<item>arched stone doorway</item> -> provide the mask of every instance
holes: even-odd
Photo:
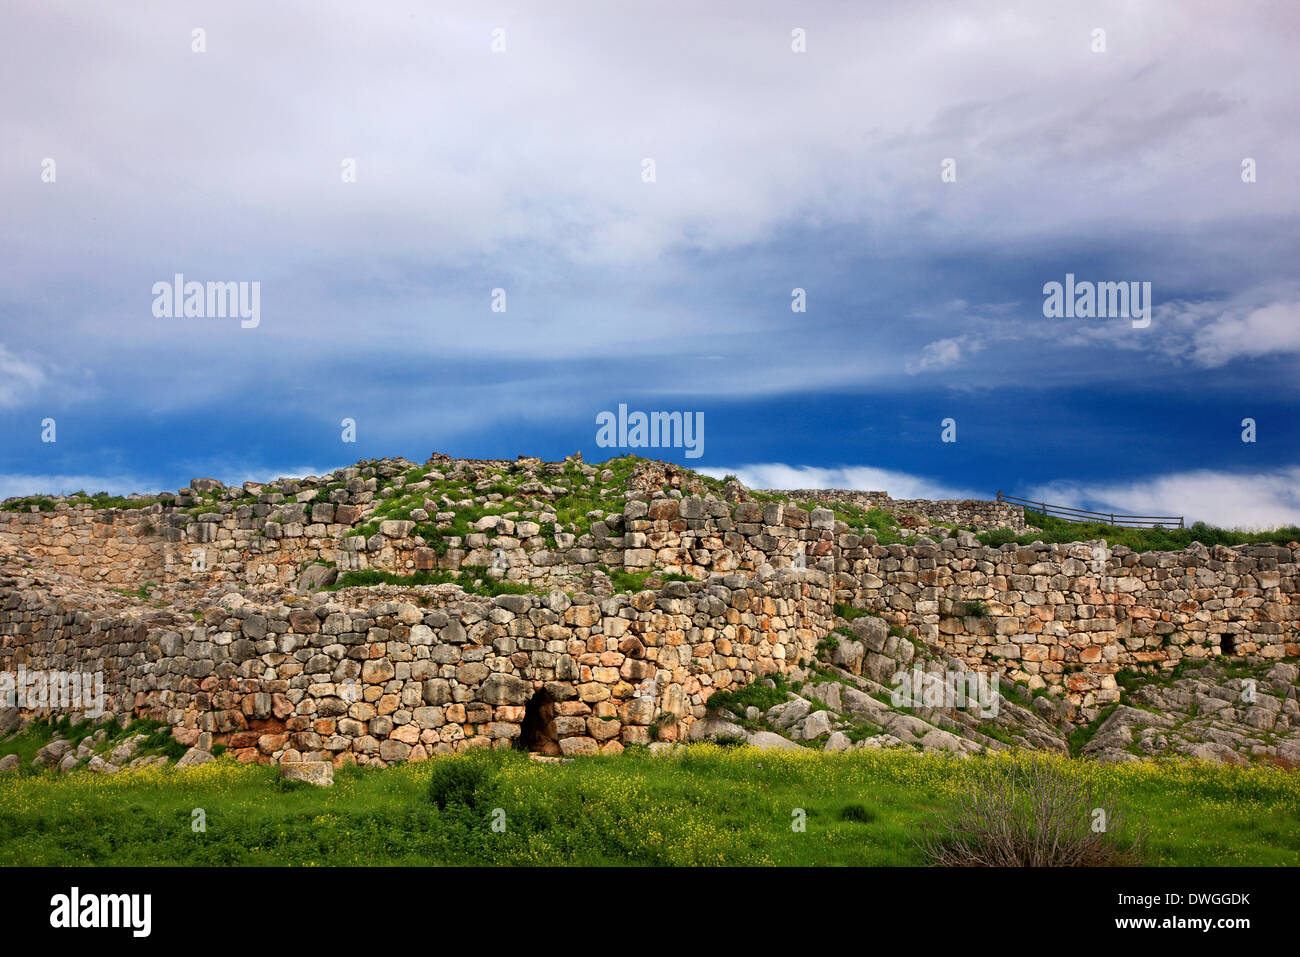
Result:
[[[555,714],[555,702],[544,687],[536,691],[525,707],[525,713],[521,726],[521,735],[516,739],[520,749],[551,756],[561,755],[554,722]]]

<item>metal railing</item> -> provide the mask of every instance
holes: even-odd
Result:
[[[1117,526],[1129,527],[1170,528],[1184,528],[1184,518],[1180,516],[1146,516],[1105,513],[1052,505],[1006,495],[1000,489],[997,494],[997,501],[1018,506],[1067,521],[1081,523],[1097,522]]]

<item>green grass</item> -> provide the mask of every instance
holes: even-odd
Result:
[[[79,492],[67,497],[65,503],[69,505],[90,505],[95,509],[140,509],[159,503],[162,499],[152,498],[132,500],[122,496],[113,496],[106,492],[100,492],[92,495],[84,492]],[[57,504],[53,497],[37,495],[18,498],[0,505],[0,510],[28,512],[35,505],[39,511],[54,511]]]
[[[1074,523],[1026,509],[1025,519],[1028,524],[1038,527],[1042,531],[1017,534],[1014,529],[1002,529],[978,534],[977,538],[983,544],[994,547],[1009,543],[1030,544],[1036,541],[1047,543],[1068,543],[1104,539],[1110,547],[1124,545],[1138,552],[1181,550],[1196,541],[1204,545],[1279,544],[1300,541],[1300,527],[1286,526],[1267,531],[1249,532],[1218,528],[1198,522],[1187,528],[1146,529],[1121,527],[1098,523]]]
[[[73,723],[66,715],[56,721],[41,719],[30,722],[24,729],[0,740],[0,757],[16,753],[20,758],[24,773],[34,773],[35,769],[29,767],[37,751],[57,737],[71,742],[74,750],[83,740],[102,729],[108,731],[104,743],[96,745],[96,753],[105,756],[117,746],[136,734],[146,734],[145,740],[140,741],[135,755],[163,754],[174,760],[182,756],[187,749],[172,738],[170,726],[150,719],[138,719],[123,727],[113,724],[97,724],[88,720]]]
[[[54,729],[50,723],[34,721],[26,728],[0,741],[0,757],[17,754],[23,767],[29,766],[37,752],[54,738]],[[65,736],[77,743],[84,735],[75,738],[70,734]],[[90,722],[85,722],[86,727],[94,730]]]
[[[423,538],[428,546],[434,549],[439,556],[445,555],[451,544],[450,539],[459,538],[463,547],[467,536],[478,531],[471,526],[486,516],[502,514],[513,509],[501,503],[493,503],[489,505],[462,506],[455,509],[452,521],[443,527],[434,522],[418,523],[412,533]],[[490,539],[495,538],[497,534],[493,529],[483,533]],[[404,518],[408,517],[410,509],[417,506],[409,506],[400,517]],[[379,523],[375,521],[370,523],[377,532]],[[364,534],[361,532],[354,532],[351,534]]]
[[[446,492],[432,489],[396,496],[382,501],[376,505],[365,523],[348,530],[344,537],[360,536],[368,538],[378,533],[382,522],[388,520],[401,521],[410,520],[411,511],[422,507],[426,497],[435,499]],[[499,514],[510,509],[495,502],[492,506],[462,506],[455,510],[455,520],[446,528],[438,528],[434,522],[418,523],[413,533],[424,537],[427,544],[441,554],[445,554],[447,547],[446,539],[452,536],[464,537],[474,531],[469,525],[490,514]],[[458,485],[454,488],[458,495],[473,494],[471,489]]]
[[[57,503],[49,496],[27,496],[0,503],[0,510],[28,512],[34,507],[37,511],[54,511]]]
[[[671,581],[690,582],[696,580],[689,576],[676,573],[669,573],[659,568],[651,568],[633,572],[622,569],[612,569],[602,564],[595,567],[609,577],[615,593],[634,593],[646,590],[654,590]]]
[[[628,455],[609,459],[603,463],[593,464],[599,473],[589,481],[593,483],[590,487],[581,487],[579,483],[586,480],[576,468],[568,468],[561,477],[572,483],[570,489],[549,504],[559,523],[578,535],[590,531],[592,523],[586,516],[590,511],[599,510],[603,513],[622,512],[625,502],[626,484],[640,460],[636,456]],[[607,469],[613,473],[613,478],[602,483],[598,474]],[[611,490],[609,494],[602,497],[599,492],[603,489]],[[544,529],[544,534],[553,534],[552,530]]]
[[[839,641],[840,635],[851,640],[856,640],[856,636],[852,630],[843,626],[838,626],[817,643],[816,651],[817,657],[827,657],[839,647]]]
[[[990,721],[984,721],[977,724],[976,731],[988,737],[1009,745],[1016,745],[1016,738],[1006,729]]]
[[[452,537],[463,539],[476,530],[470,526],[485,516],[538,510],[554,512],[557,522],[570,532],[579,535],[590,530],[592,522],[585,517],[590,511],[622,512],[626,482],[640,460],[630,454],[593,465],[599,470],[607,469],[614,473],[609,481],[601,483],[598,476],[588,480],[576,466],[570,465],[558,477],[543,473],[533,476],[521,470],[492,471],[490,477],[496,480],[481,490],[461,477],[432,482],[429,488],[413,492],[398,487],[392,496],[377,500],[365,523],[347,532],[347,537],[358,535],[368,538],[378,532],[383,520],[409,520],[412,511],[422,507],[426,498],[439,503],[443,494],[458,502],[500,494],[503,500],[450,506],[439,504],[437,511],[453,511],[455,518],[442,529],[433,521],[418,524],[414,532],[439,554],[446,554]],[[533,479],[555,486],[561,481],[568,483],[569,489],[552,500],[540,499],[538,509],[527,508],[529,496],[516,493],[518,486]],[[407,485],[420,481],[432,468],[422,467],[406,473]],[[549,523],[543,523],[541,533],[550,548],[555,548],[555,532]],[[601,497],[601,488],[611,490],[611,494]]]
[[[647,569],[643,571],[631,572],[621,569],[610,569],[602,565],[597,567],[608,575],[616,593],[636,593],[647,589],[647,579],[658,570],[654,569]]]
[[[761,711],[765,711],[789,699],[790,690],[783,676],[778,674],[771,677],[777,687],[771,688],[754,681],[730,690],[716,692],[708,698],[707,706],[710,712],[729,710],[742,717],[749,706],[757,707]]]
[[[874,616],[874,613],[864,609],[855,608],[845,603],[836,603],[834,606],[834,612],[835,616],[850,622],[859,618],[870,615]]]
[[[923,862],[913,838],[968,784],[975,762],[1020,760],[864,751],[835,755],[695,745],[668,756],[654,757],[640,749],[558,765],[539,764],[517,753],[468,755],[379,770],[341,768],[331,789],[278,785],[275,769],[221,759],[190,770],[152,769],[110,776],[85,773],[0,776],[0,863],[35,865],[730,865],[915,865]],[[1277,769],[1219,767],[1191,762],[1108,765],[1057,758],[1071,775],[1088,777],[1112,791],[1130,821],[1149,830],[1147,861],[1167,865],[1300,865],[1300,777]],[[207,830],[197,834],[190,828],[195,807],[206,812]],[[449,762],[476,762],[481,771],[453,772]],[[807,832],[791,830],[799,809],[807,814]],[[505,831],[493,831],[492,820],[504,821]]]
[[[917,534],[902,530],[898,522],[898,516],[894,513],[878,508],[865,509],[846,502],[825,503],[811,500],[799,503],[799,507],[809,511],[819,507],[831,509],[838,520],[844,521],[855,535],[869,534],[875,537],[878,544],[884,545],[913,542]],[[898,533],[891,530],[896,527],[900,528]]]
[[[864,722],[853,725],[845,731],[846,736],[853,742],[864,740],[884,733],[883,728],[871,722]]]

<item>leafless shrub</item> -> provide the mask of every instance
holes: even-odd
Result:
[[[1010,758],[974,761],[968,768],[968,789],[926,829],[917,844],[932,863],[944,866],[1101,866],[1135,864],[1141,861],[1142,834],[1125,824],[1122,812],[1083,775],[1071,772],[1066,761],[1042,756],[1020,755]]]

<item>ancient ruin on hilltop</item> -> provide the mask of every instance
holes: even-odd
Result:
[[[710,695],[808,667],[833,645],[832,666],[879,686],[915,659],[938,657],[1043,691],[1060,716],[1086,715],[1119,699],[1118,670],[1226,655],[1278,659],[1300,655],[1296,578],[1300,547],[1250,545],[1140,554],[1118,546],[1099,556],[1089,544],[983,546],[980,530],[1026,527],[1021,509],[1001,502],[897,502],[881,492],[758,492],[661,463],[626,457],[594,467],[575,456],[561,462],[456,460],[436,455],[422,465],[398,459],[365,462],[327,475],[232,487],[204,478],[178,493],[111,503],[84,497],[11,501],[0,514],[0,669],[103,672],[110,715],[146,716],[170,723],[178,740],[206,751],[220,743],[242,760],[279,761],[312,758],[378,763],[417,759],[474,745],[523,746],[560,756],[679,738],[705,719]]]

